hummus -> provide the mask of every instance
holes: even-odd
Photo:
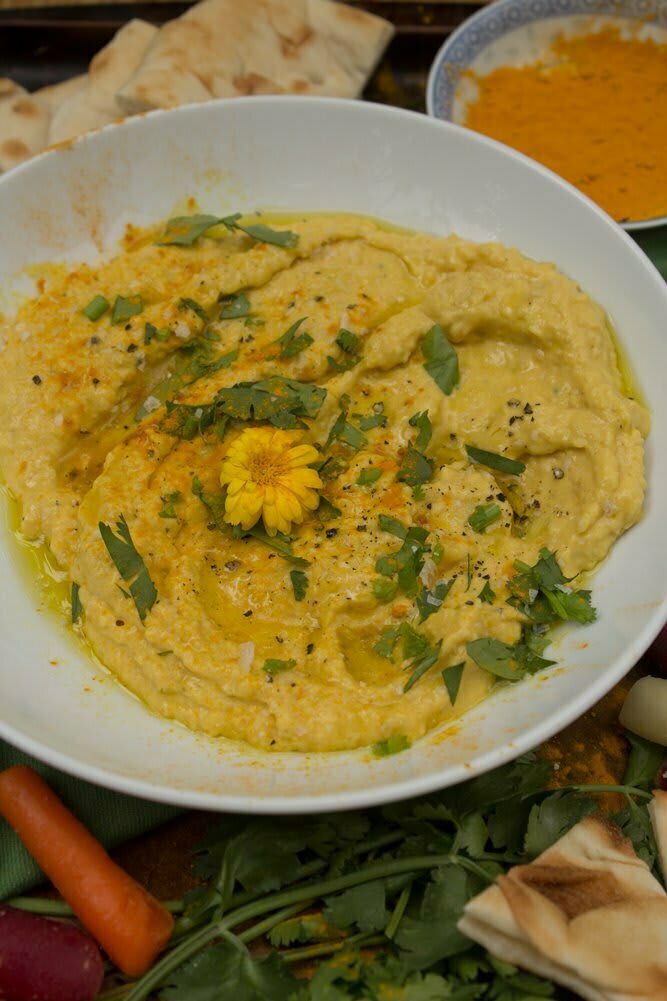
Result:
[[[262,229],[216,226],[196,236],[189,222],[148,233],[129,230],[118,255],[98,266],[52,267],[38,281],[38,292],[5,323],[0,392],[0,468],[21,509],[24,536],[44,539],[75,586],[83,632],[103,663],[156,713],[198,730],[273,750],[326,751],[387,742],[385,749],[403,746],[483,699],[497,680],[541,667],[545,624],[563,619],[591,620],[590,597],[565,579],[593,569],[641,514],[644,489],[643,440],[648,431],[647,413],[624,388],[605,312],[560,271],[500,245],[392,231],[363,217],[326,215],[292,219],[284,245],[262,241]],[[321,499],[288,533],[268,537],[259,521],[249,534],[226,523],[221,468],[234,441],[250,428],[284,428],[318,449]],[[273,221],[269,234],[287,230],[288,223]]]

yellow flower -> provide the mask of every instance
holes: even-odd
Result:
[[[279,531],[288,533],[293,523],[301,524],[307,510],[315,510],[320,502],[316,491],[323,486],[319,474],[308,465],[318,459],[318,451],[311,445],[299,442],[300,434],[271,428],[250,428],[243,431],[232,443],[223,462],[220,479],[223,486],[228,485],[225,506],[225,520],[232,525],[239,525],[245,530],[249,529],[262,517],[268,535],[274,535]]]

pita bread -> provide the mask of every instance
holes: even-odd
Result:
[[[667,1001],[667,894],[618,828],[600,816],[588,816],[530,865],[515,867],[488,889],[467,903],[458,927],[466,936],[486,947],[494,956],[548,978],[592,1001]]]
[[[119,104],[127,114],[207,100],[213,97],[226,97],[262,93],[320,94],[353,98],[358,96],[395,30],[383,19],[332,0],[210,0],[204,0],[177,19],[166,24],[152,42],[134,76],[116,95]]]
[[[99,128],[124,116],[115,99],[115,93],[132,75],[157,32],[157,28],[144,21],[135,18],[123,26],[108,44],[91,61],[87,76],[83,78],[82,85],[74,88],[54,110],[49,130],[48,140],[49,144],[67,141],[92,129]]]
[[[83,89],[86,83],[86,74],[82,74],[77,76],[49,86],[44,87],[34,92],[32,96],[37,100],[44,105],[48,112],[52,115],[57,108],[72,94],[79,90]]]
[[[3,78],[0,82],[0,171],[8,170],[44,149],[47,141],[49,114],[46,108],[31,96],[21,87],[9,80]]]

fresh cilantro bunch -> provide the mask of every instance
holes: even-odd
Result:
[[[457,924],[466,903],[514,864],[528,863],[596,808],[598,792],[621,792],[628,806],[614,817],[654,872],[657,858],[646,806],[666,749],[632,737],[632,750],[623,785],[550,788],[553,766],[530,752],[507,765],[448,790],[377,810],[311,817],[225,817],[194,850],[196,871],[206,885],[188,894],[178,907],[180,913],[169,950],[143,978],[108,996],[138,1001],[156,996],[167,1001],[344,1001],[355,998],[377,1001],[532,1001],[569,996],[558,987],[492,958],[458,931]]]

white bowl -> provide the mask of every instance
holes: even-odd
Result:
[[[127,220],[146,224],[167,217],[185,196],[196,196],[203,210],[221,215],[236,210],[341,210],[371,214],[414,229],[514,245],[533,257],[553,261],[610,311],[653,413],[654,427],[647,447],[649,488],[644,520],[621,539],[593,582],[599,622],[566,635],[557,648],[559,666],[500,691],[455,725],[428,736],[407,752],[377,760],[367,750],[324,755],[266,754],[195,735],[154,716],[88,659],[55,616],[37,608],[36,595],[19,568],[11,532],[0,531],[0,735],[43,760],[101,785],[173,804],[251,812],[290,812],[354,807],[389,801],[443,787],[496,766],[543,741],[591,706],[635,663],[667,618],[667,397],[663,378],[667,367],[667,287],[643,253],[606,215],[564,182],[527,159],[472,132],[413,113],[368,104],[309,98],[259,98],[215,102],[135,119],[84,138],[67,148],[47,153],[0,178],[0,287],[11,285],[11,275],[31,263],[66,258],[77,260],[110,248]]]
[[[434,58],[429,73],[426,95],[427,112],[434,117],[460,124],[464,121],[467,105],[476,95],[474,84],[467,80],[461,81],[462,71],[470,69],[484,76],[500,66],[525,64],[540,58],[560,33],[569,36],[611,25],[618,27],[622,32],[636,31],[639,23],[640,37],[667,42],[667,0],[495,0],[464,21],[445,41]],[[667,215],[627,221],[620,224],[629,232],[667,225]]]

